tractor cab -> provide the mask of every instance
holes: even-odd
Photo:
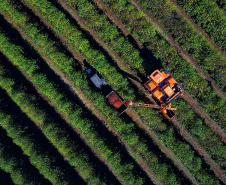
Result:
[[[181,96],[182,96],[183,92],[182,88],[180,86],[176,81],[166,70],[162,69],[161,71],[157,70],[152,73],[149,77],[149,79],[145,84],[144,86],[161,105],[163,104],[166,106],[173,102],[176,99]]]

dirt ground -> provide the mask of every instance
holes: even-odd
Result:
[[[61,76],[64,82],[70,86],[74,93],[76,93],[84,104],[88,108],[98,117],[108,129],[109,131],[113,133],[124,146],[129,149],[130,153],[134,153],[130,147],[120,136],[113,128],[111,125],[107,124],[107,120],[97,111],[95,106],[93,106],[80,90],[73,87],[73,84],[67,79],[63,73],[56,68],[53,69],[57,74]],[[209,164],[219,178],[224,182],[226,182],[225,176],[220,169],[201,147],[190,135],[186,130],[177,120],[173,119],[172,124],[177,128],[179,133],[183,136],[200,155],[204,157],[205,161]],[[149,134],[151,138],[154,138],[160,148],[173,162],[185,175],[190,181],[196,184],[195,180],[182,164],[176,158],[170,150],[169,150],[160,142],[155,134],[150,132],[146,125],[142,123],[139,119],[136,114],[131,111],[127,111],[128,115],[130,115],[139,127],[144,130]],[[108,53],[114,57],[117,61],[117,65],[122,67],[131,74],[135,75],[134,74],[131,69],[126,66],[120,59],[115,52],[110,49],[105,43],[102,38],[96,35],[94,30],[87,26],[83,20],[76,13],[69,5],[62,0],[58,0],[62,5],[68,8],[73,13],[74,17],[82,26],[84,28],[88,30],[97,42],[105,48],[107,48]],[[204,110],[200,108],[198,103],[187,93],[184,97],[184,100],[191,105],[192,109],[196,112],[207,121],[208,125],[221,137],[224,142],[226,142],[226,138],[225,134],[221,129],[211,118]],[[188,54],[175,42],[171,36],[166,34],[168,41],[177,49],[179,54],[189,62],[191,63],[196,70],[203,73],[204,79],[210,80],[215,90],[218,94],[226,99],[225,95],[212,79],[210,77],[208,73],[206,74]],[[105,6],[101,0],[94,0],[98,5],[106,14],[110,18],[115,22],[125,35],[132,35],[127,29],[111,11]],[[150,169],[144,161],[139,155],[135,155],[138,159],[138,163],[145,172],[152,178],[157,178],[150,170]],[[45,21],[44,17],[37,12],[33,9],[32,9],[35,14],[39,16],[47,27],[53,30],[50,24]],[[73,54],[78,61],[83,61],[83,58],[81,54],[73,50]],[[156,26],[160,26],[164,28],[164,25],[162,25],[150,15],[147,16],[153,21]],[[73,47],[66,42],[65,42],[63,37],[59,36],[60,40],[69,48]],[[139,89],[143,89],[141,85],[138,82],[131,80]],[[106,164],[108,164],[106,160],[101,158],[95,151],[93,151],[98,158],[102,160]],[[33,43],[21,32],[22,36],[31,43],[35,48],[35,43]],[[137,43],[142,48],[142,44],[137,38],[133,37],[137,42]],[[134,5],[141,8],[139,4],[134,0]],[[46,58],[48,56],[45,56],[45,60],[51,63],[50,59]],[[163,184],[160,180],[158,184]],[[142,92],[147,95],[145,91]],[[76,132],[80,132],[77,129]],[[44,55],[41,51],[40,53]]]

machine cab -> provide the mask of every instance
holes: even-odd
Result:
[[[162,106],[163,103],[166,107],[168,105],[183,94],[183,90],[182,89],[176,81],[166,70],[162,69],[163,70],[156,70],[148,77],[149,79],[144,85],[145,87],[153,96]]]

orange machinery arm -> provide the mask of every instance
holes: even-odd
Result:
[[[127,105],[136,106],[146,107],[159,109],[163,108],[160,106],[155,104],[151,104],[139,103],[131,101],[125,101],[126,106]],[[176,108],[172,108],[169,106],[165,108],[168,110],[176,110]]]

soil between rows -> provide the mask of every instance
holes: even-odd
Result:
[[[115,184],[118,184],[117,180],[113,176],[109,171],[107,165],[106,167],[106,163],[101,163],[104,162],[101,157],[100,157],[98,153],[94,152],[95,150],[87,144],[89,142],[83,137],[81,137],[80,131],[77,129],[71,126],[66,117],[58,112],[53,106],[48,103],[49,101],[48,97],[42,94],[36,92],[37,86],[33,84],[27,83],[28,86],[29,84],[29,90],[41,97],[46,101],[43,101],[40,99],[42,102],[41,104],[49,111],[47,112],[51,112],[50,114],[54,116],[57,120],[63,124],[67,131],[70,135],[73,140],[81,144],[85,149],[88,153],[92,160],[93,161],[99,166],[99,169],[103,169],[103,173],[109,173],[108,175],[108,179],[112,179],[110,181],[111,183],[115,182]],[[18,30],[22,37],[30,43],[36,48],[46,61],[50,61],[47,56],[43,53],[39,49],[35,44],[35,43],[30,40],[22,31],[20,31],[15,23],[11,21],[9,21],[10,19],[0,11],[1,14]],[[26,74],[21,75],[19,71],[15,72],[16,68],[14,71],[18,76],[20,79],[24,79],[25,82],[25,76],[28,80],[30,78],[26,76]],[[52,70],[52,74],[56,80],[57,81],[61,81],[59,78],[54,75]],[[68,91],[71,91],[67,88],[66,84],[64,89],[68,89]],[[45,69],[49,69],[46,65]],[[77,173],[80,174],[79,171],[76,170]],[[41,127],[37,124],[36,125],[37,127]],[[55,151],[56,155],[59,152]],[[68,156],[64,156],[65,159]],[[71,95],[74,96],[78,96],[76,95]],[[34,54],[35,56],[35,51]]]
[[[222,180],[223,181],[225,181],[225,176],[220,169],[218,165],[215,164],[215,163],[207,154],[195,140],[189,135],[187,131],[186,130],[186,134],[184,134],[186,129],[177,121],[175,119],[171,121],[176,125],[176,127],[181,135],[186,139],[201,156],[205,156],[204,158],[207,163],[208,164],[212,167],[213,167],[214,171],[218,178]],[[190,104],[190,105],[197,113],[207,120],[210,119],[210,123],[209,121],[208,123],[215,132],[221,137],[224,142],[225,140],[225,134],[222,130],[210,117],[204,110],[198,112],[195,108],[196,107],[198,103],[190,96],[190,102],[194,102]],[[109,19],[110,19],[117,24],[119,24],[120,25],[119,27],[120,29],[124,29],[123,32],[124,33],[128,32],[126,31],[126,27],[121,25],[123,25],[115,15],[111,12],[109,8],[105,6],[103,2],[100,0],[93,0],[97,5],[97,6],[105,12]],[[135,3],[132,3],[139,8],[141,8],[141,5],[135,0]],[[157,20],[156,19],[155,23],[157,26],[159,24]],[[192,142],[190,142],[190,138],[192,138]],[[174,40],[171,40],[171,42],[174,42]]]
[[[21,31],[19,31],[23,38],[25,38],[29,42],[39,51],[46,61],[51,64],[52,68],[52,70],[56,72],[56,74],[58,74],[64,82],[65,83],[69,85],[72,90],[78,93],[82,92],[77,90],[79,89],[74,88],[72,83],[64,77],[65,75],[60,71],[56,68],[53,67],[54,65],[48,57],[43,53],[39,49],[35,44],[36,43],[31,42],[29,38]],[[95,151],[92,147],[89,146],[91,149],[99,159],[101,159],[102,162],[103,160],[105,164],[108,164],[108,162],[104,159],[97,153]],[[138,156],[138,158],[141,162],[143,167],[146,168],[147,168],[146,164],[145,164],[141,158],[141,157]],[[70,125],[69,121],[67,119],[64,115],[61,114],[62,118]],[[88,102],[88,103],[86,102],[87,107],[93,107],[93,105],[92,104]],[[47,102],[48,100],[48,98],[42,95],[41,95]],[[79,94],[80,98],[81,96],[84,101],[84,98],[82,94]],[[76,128],[72,128],[75,129],[78,134],[79,132],[80,131],[76,129]],[[14,27],[18,28],[17,27],[14,23],[11,22],[14,26]],[[83,141],[84,140],[86,139],[82,137]],[[138,165],[136,168],[139,169]],[[60,113],[56,111],[59,115]],[[127,145],[124,142],[125,146]],[[81,134],[79,134],[80,136],[81,138]],[[151,183],[150,181],[149,184]],[[103,130],[102,128],[101,130]],[[115,135],[117,135],[116,133]],[[115,175],[116,177],[116,174]]]
[[[103,48],[107,48],[108,53],[114,57],[115,59],[116,57],[117,64],[123,66],[124,69],[132,75],[134,75],[131,69],[124,64],[119,58],[116,53],[111,50],[108,47],[105,43],[102,38],[101,38],[96,35],[94,30],[93,30],[88,26],[86,24],[80,16],[79,18],[79,16],[75,10],[64,1],[62,0],[58,0],[62,5],[65,9],[73,13],[74,17],[78,22],[81,26],[88,30],[91,34]],[[149,129],[141,122],[138,123],[137,120],[136,122],[139,126],[139,128],[143,129],[147,132],[148,132],[150,137],[152,138],[154,137],[156,142],[161,149],[166,155],[168,157],[176,163],[175,165],[182,171],[186,174],[186,178],[187,176],[195,185],[196,183],[196,181],[186,169],[180,162],[180,161],[176,159],[173,153],[167,149],[166,148],[160,141],[159,143],[157,136],[155,136],[148,131]],[[141,91],[147,95],[147,93],[143,88],[139,82],[138,83],[133,81],[133,83],[135,83],[138,89],[142,89],[144,91]],[[134,118],[135,114],[133,111],[126,111],[130,117]],[[134,77],[138,78],[137,76]]]
[[[199,67],[195,60],[191,57],[189,55],[186,51],[183,50],[177,42],[175,42],[171,35],[168,33],[164,25],[156,20],[153,16],[138,3],[137,0],[133,0],[134,3],[131,4],[133,4],[137,7],[141,9],[146,11],[148,17],[151,21],[154,24],[158,27],[161,27],[166,35],[166,39],[170,42],[170,44],[174,46],[178,51],[183,58],[192,64],[195,69],[197,69],[197,72],[201,72],[205,77],[205,80],[210,81],[214,89],[218,91],[216,92],[220,92],[222,98],[226,99],[226,96],[224,92],[218,87],[217,86],[213,79],[212,80],[208,73],[204,71],[201,67]],[[218,124],[202,109],[197,101],[187,92],[185,92],[185,94],[182,98],[186,103],[190,105],[193,111],[202,118],[205,119],[206,124],[221,138],[224,143],[226,143],[226,134]]]
[[[43,19],[44,19],[44,18],[43,17]],[[139,83],[139,85],[140,85],[140,84]]]
[[[113,52],[109,47],[108,51],[110,54],[114,56],[114,58],[117,58],[117,62],[129,71],[130,75],[131,74],[133,73],[131,69],[127,67],[124,63],[120,61],[119,57],[117,56],[115,52]],[[190,177],[190,180],[194,182],[195,184],[195,181],[191,176],[189,173],[183,166],[179,161],[180,160],[173,160],[174,162],[176,161],[176,166],[179,167],[180,170],[185,171],[186,171],[186,176]],[[108,47],[101,38],[96,35],[94,30],[91,30],[90,32],[92,36],[96,39],[98,39],[97,41],[101,46],[105,48]],[[87,25],[83,25],[86,23],[84,23],[82,18],[77,15],[79,14],[75,13],[74,15],[75,19],[80,23],[78,24],[83,24],[82,27],[85,27],[86,29],[90,29]],[[138,88],[143,90],[144,91],[142,92],[147,94],[142,87],[141,84],[136,82],[136,84],[138,87]],[[168,157],[174,156],[171,152],[166,149],[161,149],[164,151],[169,151],[167,152],[173,155],[171,155],[167,154]],[[74,13],[75,12],[68,4],[66,7],[67,9],[68,7],[70,11]],[[64,1],[64,4],[62,6],[64,7],[66,3]],[[59,2],[63,2],[62,0],[58,0]],[[143,125],[141,128],[142,129],[144,129]],[[164,147],[163,144],[162,147]],[[152,137],[151,135],[150,137]],[[157,143],[159,143],[158,141]],[[130,114],[131,116],[131,113]]]
[[[216,93],[216,94],[224,99],[226,99],[226,95],[224,92],[211,77],[206,71],[199,66],[195,59],[190,56],[188,52],[182,49],[181,47],[173,38],[168,32],[163,23],[161,23],[150,13],[136,0],[132,0],[131,3],[136,7],[141,10],[145,11],[147,17],[148,17],[152,24],[156,26],[156,28],[162,28],[156,30],[163,30],[159,32],[161,33],[159,34],[164,35],[164,38],[177,50],[178,54],[182,56],[183,59],[190,63],[197,72],[202,74],[203,78],[209,82]]]

